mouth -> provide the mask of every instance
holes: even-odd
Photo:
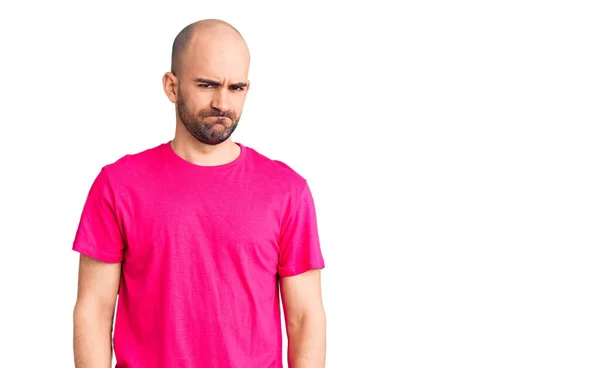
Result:
[[[225,116],[209,116],[206,118],[215,119],[219,121],[222,121],[228,118]]]

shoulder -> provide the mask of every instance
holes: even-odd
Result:
[[[161,161],[162,150],[165,143],[161,143],[157,145],[143,150],[125,154],[113,161],[106,164],[102,167],[102,171],[106,174],[111,183],[116,182],[122,183],[132,179],[138,178],[146,173],[153,172],[152,168],[156,167],[157,163]]]
[[[250,147],[244,146],[247,151],[248,159],[252,164],[255,173],[261,177],[261,179],[275,184],[285,192],[300,195],[307,185],[307,180],[299,171],[283,160],[267,156]]]

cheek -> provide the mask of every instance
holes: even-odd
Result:
[[[232,106],[235,111],[239,114],[242,110],[245,102],[246,94],[239,94],[241,95],[237,95],[232,98]]]
[[[189,105],[193,106],[197,109],[201,109],[206,108],[207,105],[210,105],[212,98],[211,94],[205,92],[199,91],[198,91],[190,95],[189,104]]]
[[[196,115],[200,113],[205,110],[210,109],[210,100],[207,100],[205,96],[195,95],[186,96],[185,103],[186,108],[190,114]]]

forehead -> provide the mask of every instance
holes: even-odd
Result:
[[[194,37],[191,41],[182,59],[182,66],[186,74],[191,78],[203,77],[216,79],[220,80],[227,79],[238,81],[243,81],[247,79],[249,66],[249,57],[247,47],[243,41],[229,35],[214,35],[211,37]]]

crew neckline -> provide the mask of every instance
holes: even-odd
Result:
[[[176,153],[171,145],[171,139],[162,145],[168,161],[178,166],[193,170],[205,172],[215,172],[229,169],[241,165],[245,161],[247,153],[246,147],[242,144],[238,142],[233,142],[240,147],[240,153],[234,160],[224,164],[210,166],[194,164],[194,163],[188,161]]]

